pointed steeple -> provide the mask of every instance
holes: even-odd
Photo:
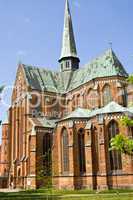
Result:
[[[74,70],[78,68],[79,67],[79,63],[80,61],[77,55],[76,45],[75,41],[73,28],[71,15],[70,11],[69,4],[68,0],[66,0],[65,11],[64,23],[63,38],[62,45],[61,56],[59,61],[61,64],[61,70],[63,71]]]

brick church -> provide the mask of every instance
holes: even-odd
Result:
[[[2,143],[0,147],[0,187],[8,187],[30,189],[41,187],[43,181],[47,184],[45,181],[50,177],[53,187],[60,189],[78,189],[83,188],[96,189],[119,188],[133,188],[133,159],[129,156],[122,155],[116,151],[109,151],[110,139],[117,134],[122,133],[133,138],[133,127],[124,127],[120,121],[123,116],[127,115],[133,119],[133,107],[130,106],[133,102],[133,86],[127,83],[128,74],[114,52],[111,48],[104,52],[103,54],[82,67],[79,67],[80,60],[77,54],[71,15],[68,0],[66,1],[62,48],[59,62],[60,70],[56,72],[34,66],[29,66],[19,63],[11,99],[11,105],[8,111],[8,121],[2,124]]]

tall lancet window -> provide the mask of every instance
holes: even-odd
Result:
[[[99,96],[97,91],[92,89],[91,88],[88,92],[88,99],[87,97],[88,104],[88,108],[91,109],[98,108],[98,98]]]
[[[52,138],[50,134],[51,133],[45,133],[43,137],[43,153],[42,151],[43,155],[43,160],[44,170],[45,168],[44,173],[48,176],[52,175],[51,174],[51,166],[52,168],[51,163],[51,152],[52,142]]]
[[[85,139],[84,130],[82,129],[81,128],[78,132],[78,149],[79,163],[79,169],[80,173],[85,173],[86,171],[85,156]]]
[[[104,86],[103,93],[103,106],[104,106],[111,102],[112,101],[112,97],[111,90],[110,86],[108,84]]]
[[[115,150],[113,150],[109,152],[109,156],[110,166],[111,171],[114,170],[118,170],[122,169],[122,166],[121,153]],[[118,133],[119,135],[119,128],[117,122],[116,122],[113,120],[109,123],[108,128],[108,134],[109,144],[110,146],[110,142],[111,138],[115,137]]]
[[[68,133],[66,128],[63,128],[61,139],[62,151],[62,173],[68,173],[69,171],[69,144],[68,137]]]

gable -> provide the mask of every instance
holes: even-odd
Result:
[[[26,79],[25,73],[21,64],[20,63],[17,71],[17,72],[15,81],[12,94],[12,102],[17,98],[21,96],[23,92],[26,92],[27,90],[28,83]]]

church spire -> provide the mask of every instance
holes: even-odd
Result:
[[[75,41],[73,28],[71,15],[70,11],[69,4],[68,0],[66,0],[65,11],[64,23],[63,38],[62,45],[61,56],[59,61],[61,65],[61,71],[75,70],[78,69],[80,60],[79,59],[77,55],[76,45]]]

